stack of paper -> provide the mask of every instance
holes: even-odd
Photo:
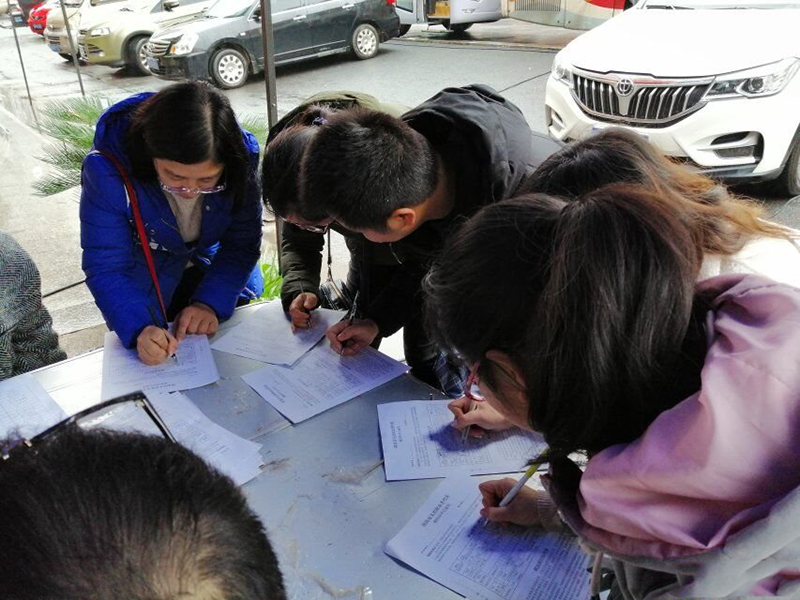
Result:
[[[115,333],[109,331],[105,336],[105,348],[103,356],[102,401],[137,391],[159,391],[170,392],[197,388],[217,381],[219,377],[209,344],[208,337],[204,335],[189,335],[180,342],[175,359],[169,358],[159,366],[148,366],[141,362],[135,349],[128,350],[124,347]]]
[[[12,437],[28,439],[67,418],[67,414],[50,396],[37,380],[31,374],[24,374],[0,382],[0,439]]]
[[[547,448],[542,436],[515,428],[500,432],[487,432],[482,439],[471,437],[462,443],[462,433],[451,426],[454,417],[447,407],[449,401],[416,401],[388,403],[377,406],[387,481],[444,477],[456,473],[483,474],[517,472],[525,469],[528,461],[536,457]]]
[[[293,332],[288,318],[282,307],[280,300],[275,300],[256,310],[241,323],[230,330],[212,344],[212,349],[252,359],[266,363],[290,366],[294,364],[322,338],[330,327],[342,319],[345,312],[326,309],[313,310],[312,319],[313,326],[309,329],[299,329]]]
[[[293,423],[298,423],[377,387],[406,372],[408,367],[368,346],[355,356],[341,356],[331,349],[328,343],[323,342],[304,355],[292,368],[270,365],[241,377],[268,402]]]
[[[407,524],[386,546],[386,553],[402,561],[441,584],[473,600],[572,600],[589,597],[589,576],[586,571],[588,559],[572,537],[547,533],[537,528],[500,527],[483,524],[479,514],[482,504],[477,480],[466,476],[445,479]]]
[[[230,477],[238,485],[242,485],[260,474],[263,461],[260,452],[261,446],[234,434],[208,419],[186,396],[180,393],[150,392],[146,395],[178,442],[193,451],[211,465]],[[0,382],[0,439],[8,437],[31,438],[68,417],[63,406],[53,399],[32,375],[23,375]],[[122,405],[117,409],[111,409],[100,418],[92,421],[96,426],[121,431],[138,431],[149,435],[158,431],[143,410],[132,405]]]
[[[180,393],[150,392],[146,395],[179,443],[193,451],[211,465],[230,477],[238,485],[242,485],[259,475],[264,464],[260,452],[260,444],[249,441],[227,430],[208,419],[191,401],[188,397]],[[134,423],[117,422],[110,419],[102,423],[104,427],[121,430],[138,429]]]

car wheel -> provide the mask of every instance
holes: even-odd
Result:
[[[448,23],[446,27],[450,31],[457,34],[461,34],[467,31],[474,23],[458,24],[452,24]]]
[[[374,26],[364,23],[357,26],[354,30],[351,39],[351,48],[354,55],[361,60],[365,60],[374,57],[378,51],[380,38],[377,30]]]
[[[133,72],[140,75],[150,75],[151,73],[146,62],[146,52],[145,50],[149,37],[140,36],[133,39],[127,44],[127,58],[126,63]]]
[[[409,32],[411,25],[409,24],[401,24],[399,30],[399,36],[403,36],[407,33]]]
[[[240,87],[246,82],[248,75],[248,59],[239,51],[232,48],[224,48],[217,51],[213,56],[211,62],[211,74],[213,79],[217,86],[223,89],[231,89]]]
[[[792,196],[800,195],[800,138],[796,141],[782,173],[778,180],[779,192]]]
[[[73,59],[71,54],[65,53],[59,53],[59,56],[63,59],[68,62],[72,62]]]

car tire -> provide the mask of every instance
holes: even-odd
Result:
[[[243,53],[236,49],[232,48],[223,48],[216,51],[212,57],[210,71],[215,84],[222,89],[232,89],[240,87],[247,81],[249,70],[248,60]]]
[[[784,169],[778,180],[778,191],[783,194],[794,196],[800,195],[800,139],[796,139]]]
[[[401,37],[408,33],[412,25],[408,24],[401,24],[399,28],[399,32],[398,36]]]
[[[152,74],[146,64],[145,47],[150,37],[140,36],[129,41],[126,50],[126,64],[130,71],[138,75],[150,75]]]
[[[457,34],[462,34],[468,30],[474,23],[459,24],[455,24],[447,23],[446,28],[451,32]]]
[[[65,53],[59,53],[58,55],[63,59],[68,62],[72,62],[73,59],[71,54]]]
[[[354,56],[360,60],[364,60],[372,58],[378,53],[380,38],[378,31],[372,24],[362,23],[355,28],[351,37],[351,49]]]

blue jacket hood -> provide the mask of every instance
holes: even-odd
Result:
[[[104,111],[98,120],[95,131],[94,144],[95,149],[111,153],[121,161],[127,169],[130,165],[125,147],[125,135],[128,130],[133,112],[139,105],[154,94],[153,92],[145,92],[132,96],[114,104]]]

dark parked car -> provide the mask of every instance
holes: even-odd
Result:
[[[153,74],[164,79],[211,79],[221,88],[230,89],[243,85],[250,74],[262,71],[265,66],[261,35],[260,6],[257,0],[218,0],[202,18],[154,32],[146,49],[148,66]],[[394,0],[272,0],[272,10],[276,65],[350,50],[360,60],[377,55],[379,42],[399,36],[399,20],[394,10]]]

